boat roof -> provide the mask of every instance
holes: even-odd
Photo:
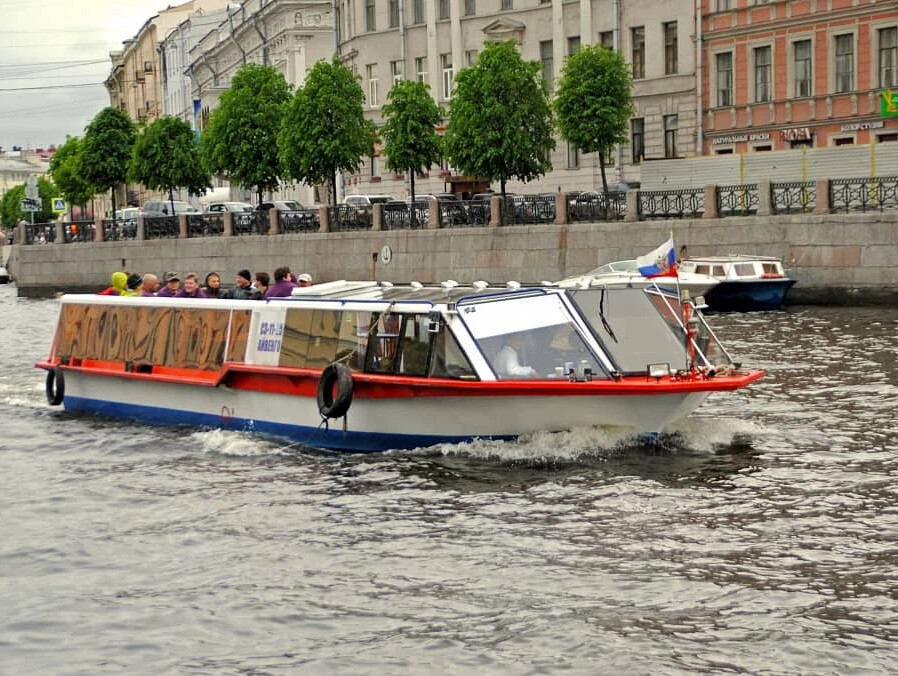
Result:
[[[781,258],[770,256],[766,256],[742,254],[729,254],[720,256],[691,256],[683,261],[686,262],[702,262],[719,263],[742,262],[756,261],[773,262],[781,262]]]
[[[393,284],[389,282],[339,280],[306,287],[298,287],[293,290],[292,298],[297,299],[366,300],[401,301],[428,301],[434,303],[450,303],[471,295],[503,293],[519,290],[544,288],[553,284],[523,284],[513,281],[502,284],[491,284],[485,281],[462,285],[452,280],[436,283],[425,283],[413,282],[406,284]]]

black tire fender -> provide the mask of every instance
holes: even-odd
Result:
[[[334,362],[328,365],[323,371],[318,381],[317,400],[319,412],[323,418],[339,418],[344,416],[350,407],[353,397],[353,382],[351,373],[348,367],[341,363]],[[334,392],[336,386],[336,395]]]
[[[46,396],[48,403],[52,406],[58,406],[63,402],[65,395],[65,381],[63,372],[61,368],[57,366],[48,371],[46,381]]]

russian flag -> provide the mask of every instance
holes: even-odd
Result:
[[[648,278],[664,276],[677,276],[677,264],[673,239],[672,235],[666,242],[647,254],[636,258],[638,271],[644,276]]]

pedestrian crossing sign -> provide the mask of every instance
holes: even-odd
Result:
[[[62,197],[54,197],[52,200],[52,211],[55,213],[65,213],[67,210],[66,200]]]

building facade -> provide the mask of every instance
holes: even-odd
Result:
[[[863,144],[898,140],[898,96],[891,93],[898,90],[898,3],[867,0],[702,0],[698,92],[703,121],[701,146],[707,155]]]
[[[561,75],[564,60],[582,45],[599,43],[621,51],[633,68],[635,113],[630,132],[630,142],[609,158],[608,182],[639,182],[640,164],[646,159],[688,156],[698,151],[693,32],[693,1],[679,0],[661,4],[648,0],[337,0],[337,32],[341,58],[359,75],[366,94],[366,114],[378,124],[382,123],[381,108],[394,81],[411,78],[428,84],[435,101],[445,109],[451,99],[455,73],[474,62],[486,42],[516,39],[524,59],[541,62],[543,77],[551,92]],[[559,139],[551,160],[554,169],[542,178],[527,184],[509,182],[508,190],[528,192],[602,188],[598,157],[583,153]],[[385,171],[383,157],[373,157],[360,174],[348,178],[347,192],[386,192],[400,196],[406,191],[405,179]],[[451,191],[455,175],[449,166],[435,167],[416,187],[420,193]]]

